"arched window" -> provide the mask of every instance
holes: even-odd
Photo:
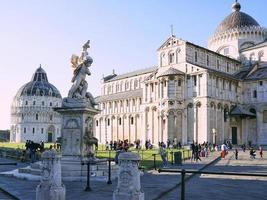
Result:
[[[96,120],[96,126],[98,126],[98,120]]]
[[[108,117],[108,123],[107,123],[109,127],[110,125],[110,119]]]
[[[169,55],[169,64],[170,64],[174,63],[175,59],[175,55],[172,51]]]
[[[264,55],[264,51],[260,51],[258,54],[258,61],[262,61],[261,60]]]
[[[194,53],[194,58],[195,62],[198,62],[198,52],[196,50]]]
[[[134,122],[134,117],[131,117],[131,123],[133,126]]]
[[[121,125],[121,121],[122,121],[120,117],[119,119],[119,125]]]
[[[38,114],[36,114],[36,120],[38,120]]]
[[[257,98],[257,90],[254,90],[253,93],[253,98]]]

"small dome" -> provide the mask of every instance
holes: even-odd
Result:
[[[40,66],[35,72],[32,77],[31,82],[29,82],[22,86],[18,91],[16,95],[16,97],[25,96],[51,96],[59,98],[61,98],[61,95],[57,88],[53,85],[48,82],[47,76],[45,71]]]
[[[240,12],[241,6],[238,2],[237,2],[233,4],[232,9],[233,12],[224,19],[217,28],[215,32],[215,35],[226,32],[227,31],[233,29],[245,27],[257,26],[260,27],[260,26],[256,20],[249,15],[243,12]]]

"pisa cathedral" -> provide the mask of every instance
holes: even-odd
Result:
[[[127,139],[132,143],[139,138],[143,146],[146,139],[156,146],[158,142],[176,139],[183,144],[189,144],[195,141],[201,143],[205,141],[219,144],[226,141],[236,144],[250,143],[256,145],[263,144],[267,145],[267,30],[258,24],[256,20],[249,15],[241,11],[241,5],[237,2],[232,5],[232,11],[219,25],[209,40],[207,49],[185,40],[179,39],[173,35],[166,40],[157,50],[158,60],[156,66],[120,75],[114,73],[103,78],[101,85],[101,95],[96,100],[101,111],[95,118],[95,134],[101,144],[113,140],[123,140]]]

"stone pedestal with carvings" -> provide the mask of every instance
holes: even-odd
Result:
[[[83,158],[88,156],[88,151],[85,140],[85,135],[89,134],[93,135],[93,118],[99,111],[91,107],[62,107],[55,110],[62,115],[62,130],[61,128],[62,146],[61,150],[62,152],[62,175],[64,180],[75,180],[79,179],[86,174],[86,170],[87,170],[86,166],[82,165]]]
[[[36,200],[65,200],[65,187],[62,183],[61,174],[61,164],[60,162],[61,156],[57,154],[58,153],[54,150],[49,150],[42,153],[42,168],[41,183],[37,186],[36,191]]]
[[[140,172],[138,168],[138,162],[140,161],[140,157],[136,154],[129,152],[124,152],[126,153],[121,153],[119,156],[119,167],[118,184],[116,189],[113,194],[113,200],[125,200],[127,199],[132,200],[144,200],[144,194],[141,190],[140,177]]]

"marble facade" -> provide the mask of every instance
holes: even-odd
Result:
[[[157,66],[120,75],[114,73],[103,78],[100,96],[95,99],[101,112],[95,116],[95,131],[100,143],[113,140],[123,140],[127,139],[132,143],[139,139],[143,146],[146,140],[157,146],[158,142],[176,139],[184,145],[190,144],[194,141],[201,142],[222,143],[228,140],[234,144],[252,143],[256,145],[267,144],[267,93],[264,89],[267,85],[267,30],[259,25],[252,17],[240,11],[241,5],[237,2],[233,4],[233,12],[224,19],[210,39],[207,49],[172,35],[157,49],[158,61]],[[243,20],[246,15],[247,22]]]

